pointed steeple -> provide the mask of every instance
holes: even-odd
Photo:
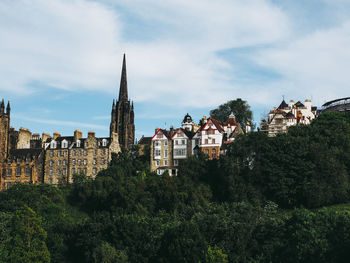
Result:
[[[4,114],[4,99],[2,99],[0,109],[2,114],[3,112]]]
[[[10,103],[9,100],[6,108],[6,114],[9,115],[10,113]]]
[[[128,99],[127,79],[126,68],[126,64],[125,53],[123,57],[123,62],[122,69],[121,78],[119,94],[119,101],[127,101]]]

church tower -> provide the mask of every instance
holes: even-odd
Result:
[[[5,105],[4,100],[1,101],[0,110],[0,163],[3,163],[7,157],[8,156],[9,140],[10,119],[10,103],[8,102],[5,113]]]
[[[110,134],[111,137],[113,132],[118,133],[119,142],[120,146],[121,146],[127,149],[131,147],[134,143],[135,139],[134,111],[133,103],[128,98],[127,78],[126,69],[126,65],[125,54],[124,54],[122,67],[120,87],[118,100],[116,102],[113,100],[111,115]]]

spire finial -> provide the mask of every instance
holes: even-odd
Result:
[[[123,101],[121,100],[127,101],[128,99],[127,81],[126,66],[126,62],[125,53],[123,56],[123,63],[122,67],[121,78],[119,94],[119,101]]]
[[[6,113],[9,114],[10,112],[10,103],[9,100],[6,108]]]

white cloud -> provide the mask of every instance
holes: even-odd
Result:
[[[122,50],[127,52],[128,71],[131,97],[137,101],[151,101],[166,105],[188,105],[199,107],[217,104],[237,96],[243,97],[244,89],[238,84],[230,84],[229,77],[221,70],[234,72],[232,66],[216,56],[215,52],[228,48],[273,43],[286,37],[289,33],[289,22],[286,15],[267,1],[256,0],[240,1],[227,0],[217,1],[202,0],[200,5],[195,1],[119,1],[119,6],[112,9],[113,5],[81,0],[59,0],[51,1],[41,0],[27,1],[23,0],[15,1],[5,0],[0,3],[0,34],[4,40],[0,42],[0,89],[9,90],[23,94],[35,91],[29,88],[31,83],[39,82],[50,88],[69,90],[82,90],[86,89],[107,91],[115,93],[119,76]],[[121,21],[120,15],[123,9],[135,16],[127,19],[137,19],[144,23],[152,25],[151,30],[142,33],[152,35],[147,40],[129,41],[127,30],[123,27],[131,21]],[[153,35],[152,31],[161,33]]]
[[[321,104],[327,100],[349,96],[349,89],[350,77],[348,70],[350,63],[350,52],[348,48],[350,44],[350,20],[338,27],[326,30],[319,30],[309,35],[273,49],[268,49],[260,52],[258,56],[254,56],[255,60],[262,65],[279,72],[283,77],[281,81],[269,87],[279,89],[281,94],[289,95],[292,98],[308,98],[312,97]]]
[[[120,29],[117,15],[100,4],[88,1],[78,0],[69,1],[63,0],[52,1],[40,0],[28,1],[22,0],[16,1],[6,0],[0,2],[0,85],[1,89],[22,93],[24,91],[30,92],[31,83],[36,82],[53,87],[70,90],[82,88],[87,89],[106,88],[114,77],[113,71],[116,67]]]

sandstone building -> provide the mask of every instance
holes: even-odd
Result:
[[[58,184],[59,182],[68,183],[72,182],[73,174],[85,174],[90,177],[94,178],[100,170],[107,168],[111,159],[112,153],[118,153],[121,149],[120,145],[126,148],[130,147],[134,142],[135,133],[133,104],[128,99],[127,89],[125,56],[124,54],[122,72],[119,95],[119,99],[116,104],[113,103],[109,137],[97,138],[94,132],[88,132],[88,136],[85,138],[80,130],[75,130],[74,136],[62,136],[56,131],[51,138],[50,134],[43,133],[41,137],[39,134],[33,134],[27,129],[21,128],[17,131],[10,126],[10,104],[8,104],[5,112],[5,104],[3,100],[0,105],[0,190],[8,189],[11,185],[19,182],[24,183],[41,183]]]

